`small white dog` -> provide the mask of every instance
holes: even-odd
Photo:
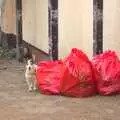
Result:
[[[27,62],[25,74],[26,81],[28,85],[28,90],[30,91],[38,89],[37,88],[37,82],[35,77],[37,66],[37,65],[33,63],[32,59],[29,59]]]

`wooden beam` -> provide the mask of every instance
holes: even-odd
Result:
[[[22,0],[16,0],[16,59],[20,62],[24,61],[23,60],[23,50],[22,35]]]
[[[49,51],[50,59],[53,60],[57,60],[58,58],[58,0],[48,0],[49,2],[48,1],[48,6],[49,20]]]
[[[2,46],[3,38],[3,30],[2,32],[3,24],[3,17],[4,9],[5,5],[4,7],[5,3],[5,0],[0,0],[0,46]]]
[[[93,55],[99,54],[103,52],[103,0],[93,0]]]

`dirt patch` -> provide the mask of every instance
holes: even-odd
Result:
[[[27,86],[24,77],[24,64],[17,63],[17,62],[13,60],[11,61],[0,61],[0,67],[3,67],[3,69],[6,65],[7,69],[0,70],[0,119],[3,120],[119,120],[120,102],[120,95],[108,97],[99,96],[99,95],[88,98],[70,98],[59,96],[50,96],[42,95],[37,92],[33,92],[29,93],[26,88]]]
[[[16,49],[15,48],[7,49],[9,48],[0,47],[0,59],[5,59],[10,60],[15,59],[16,55]]]

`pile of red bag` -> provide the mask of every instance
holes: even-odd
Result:
[[[36,72],[36,76],[38,88],[39,89],[41,93],[49,95],[51,94],[52,95],[56,95],[60,94],[60,81],[61,73],[62,61],[53,61],[55,62],[51,61],[44,61],[46,62],[41,62],[38,64],[38,68]]]
[[[61,89],[61,94],[66,96],[81,97],[85,97],[93,95],[96,93],[95,84],[94,72],[92,66],[92,65],[90,61],[86,55],[81,51],[75,48],[73,49],[72,49],[71,53],[67,56],[63,62],[61,81],[60,84],[61,88],[60,91]]]
[[[92,61],[94,68],[95,70],[96,68],[96,84],[98,92],[103,95],[110,95],[120,93],[120,61],[118,57],[114,51],[107,51],[102,54],[95,56]]]
[[[99,93],[103,95],[111,95],[120,92],[120,61],[117,56],[115,52],[109,51],[103,53],[94,57],[92,61],[90,61],[86,54],[82,52],[82,51],[75,48],[73,48],[70,53],[66,58],[61,61],[49,61],[41,62],[38,64],[38,68],[36,72],[37,84],[39,89],[41,93],[49,95],[62,95],[74,97],[86,97],[94,95],[97,93]]]

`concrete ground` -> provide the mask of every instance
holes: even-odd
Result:
[[[0,61],[0,120],[120,120],[120,95],[108,97],[99,96],[99,95],[87,98],[71,98],[59,96],[48,96],[42,95],[36,92],[29,93],[26,88],[27,87],[26,83],[24,79],[24,65],[20,64],[15,61],[6,61],[2,60],[4,61]]]

